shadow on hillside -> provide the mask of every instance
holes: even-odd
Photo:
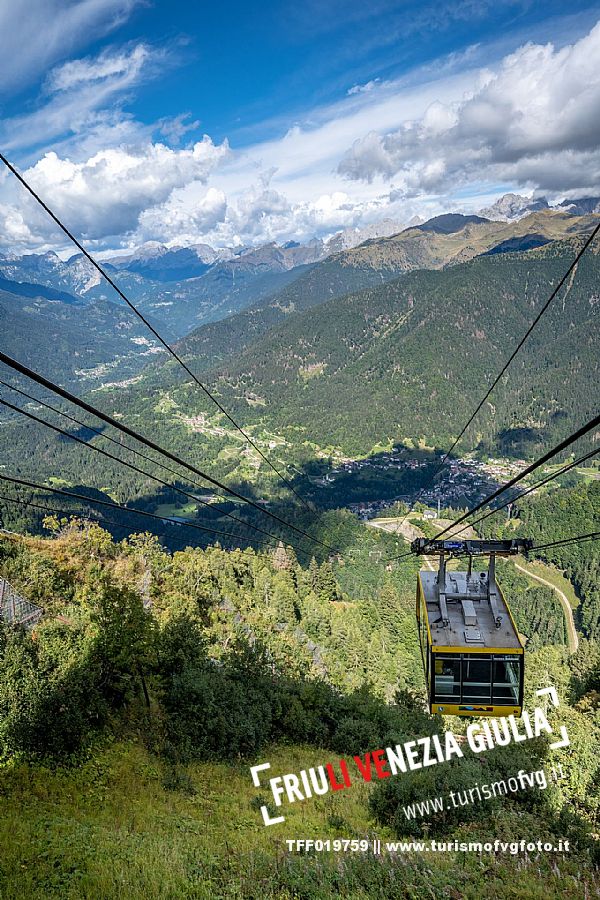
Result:
[[[322,765],[332,761],[337,770],[339,757],[347,759],[353,783],[362,781],[353,757],[438,734],[444,747],[445,722],[441,717],[431,717],[423,708],[421,697],[405,690],[398,691],[393,703],[386,703],[374,694],[368,684],[346,695],[323,680],[287,676],[276,666],[265,647],[246,639],[234,643],[229,654],[216,666],[193,650],[192,658],[176,654],[177,664],[161,676],[165,712],[167,742],[163,749],[175,764],[216,757],[229,761],[257,758],[268,745],[289,743],[323,748]],[[374,789],[370,796],[371,812],[379,822],[395,829],[400,835],[443,836],[466,824],[479,822],[486,840],[503,831],[502,815],[531,813],[530,826],[543,820],[545,832],[584,839],[589,830],[581,816],[567,807],[558,815],[550,781],[550,740],[545,737],[489,747],[475,754],[459,736],[461,756],[447,761],[439,757],[431,767],[420,766],[378,781],[375,769],[371,772]],[[405,805],[442,795],[448,799],[450,791],[472,792],[475,786],[500,781],[512,785],[491,798],[472,796],[469,803],[431,814],[409,825],[401,812]],[[194,631],[193,621],[173,620],[162,635],[171,649]],[[545,784],[541,776],[527,789],[513,790],[515,772],[546,772]],[[417,754],[424,752],[417,742]]]
[[[69,623],[57,623],[49,630],[41,629],[34,640],[24,631],[3,635],[0,656],[0,672],[19,676],[19,698],[6,686],[2,691],[2,741],[7,755],[20,754],[33,759],[52,758],[77,765],[87,756],[81,754],[96,731],[108,728],[115,734],[126,734],[126,722],[175,773],[190,762],[215,759],[247,767],[251,760],[263,759],[268,747],[277,743],[322,748],[321,765],[332,762],[339,775],[339,758],[347,759],[353,783],[361,783],[360,767],[351,758],[437,734],[444,737],[444,720],[426,714],[420,697],[400,690],[391,704],[376,696],[368,684],[346,694],[323,679],[288,675],[252,634],[230,641],[218,664],[207,656],[205,634],[196,614],[176,613],[157,631],[153,644],[136,645],[115,629],[119,616],[116,606],[110,621],[105,621],[92,645]],[[479,823],[478,840],[501,836],[508,817],[527,813],[545,824],[542,832],[585,839],[587,830],[582,819],[574,810],[556,814],[552,788],[508,789],[492,799],[479,798],[408,822],[402,814],[403,807],[454,791],[465,793],[477,785],[513,780],[517,772],[533,773],[549,766],[549,739],[534,739],[473,754],[462,740],[460,757],[447,762],[430,750],[435,763],[379,780],[371,757],[370,807],[375,818],[401,835],[428,836],[446,835],[465,825]],[[27,794],[20,768],[7,773],[3,790]],[[174,778],[169,789],[182,789],[188,783],[185,778]],[[141,679],[143,670],[150,692],[146,706]],[[417,757],[422,756],[421,744],[415,743]],[[137,699],[131,688],[138,681]]]
[[[289,522],[327,542],[327,526],[320,523],[324,513],[346,509],[366,520],[399,502],[411,504],[423,490],[420,502],[434,509],[465,509],[490,493],[506,478],[483,470],[482,463],[451,458],[440,469],[441,453],[400,446],[360,460],[310,460],[301,467],[288,466],[286,477],[293,488],[308,504],[304,506],[286,486],[272,478],[267,487],[274,493],[266,495],[259,486],[247,481],[226,481],[235,491],[257,504],[257,509],[237,500],[222,499],[209,483],[203,490],[182,480],[176,485],[200,500],[194,515],[193,500],[168,487],[159,487],[137,496],[128,503],[131,513],[90,505],[86,514],[101,523],[118,541],[131,533],[151,530],[172,551],[191,546],[205,547],[217,541],[224,548],[252,546],[259,548],[270,537],[293,545],[303,538],[276,518]],[[82,514],[81,501],[49,495],[39,501],[73,515]],[[32,509],[27,511],[28,530],[40,533],[45,512]],[[113,502],[113,497],[102,491],[76,485],[71,490],[91,497]],[[170,520],[148,519],[135,513],[132,507]],[[169,474],[156,469],[158,475],[168,480]],[[190,525],[194,523],[203,526],[207,532]]]

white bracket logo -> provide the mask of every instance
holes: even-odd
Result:
[[[560,704],[558,694],[554,686],[536,690],[536,695],[541,697],[542,696],[547,695],[554,707],[558,708]],[[561,740],[555,742],[549,745],[550,749],[560,749],[570,745],[570,740],[565,726],[561,724],[560,729]]]
[[[264,763],[250,767],[253,783],[255,787],[260,787],[260,781],[258,773],[270,769],[270,763]],[[281,823],[285,821],[285,817],[281,816],[272,818],[269,813],[267,806],[264,805],[260,807],[265,826]]]

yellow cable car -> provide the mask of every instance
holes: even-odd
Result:
[[[413,552],[423,555],[439,554],[439,571],[421,570],[418,577],[416,613],[430,712],[462,716],[493,716],[520,715],[522,711],[524,675],[524,648],[507,603],[496,581],[495,572],[495,556],[508,556],[530,548],[531,541],[519,539],[510,541],[440,540],[417,539],[411,546]],[[451,571],[446,568],[446,557],[451,556],[468,556],[468,571]],[[473,556],[489,555],[488,571],[473,571]]]

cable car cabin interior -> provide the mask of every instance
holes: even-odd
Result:
[[[524,670],[524,649],[509,608],[495,577],[495,555],[511,555],[528,546],[529,541],[440,541],[420,539],[412,544],[413,552],[430,554],[439,553],[439,571],[420,570],[418,581],[416,610],[420,642],[428,694],[428,706],[431,713],[465,716],[503,716],[522,713]],[[446,565],[447,553],[468,556],[468,571],[450,571]],[[489,555],[489,568],[484,570],[479,560],[473,558],[483,554]]]

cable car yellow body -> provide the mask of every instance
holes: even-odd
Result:
[[[428,709],[433,714],[465,716],[497,716],[520,715],[523,709],[524,648],[509,607],[495,579],[495,566],[491,564],[489,572],[447,572],[442,555],[439,572],[420,570],[417,584],[416,615],[427,690]]]

